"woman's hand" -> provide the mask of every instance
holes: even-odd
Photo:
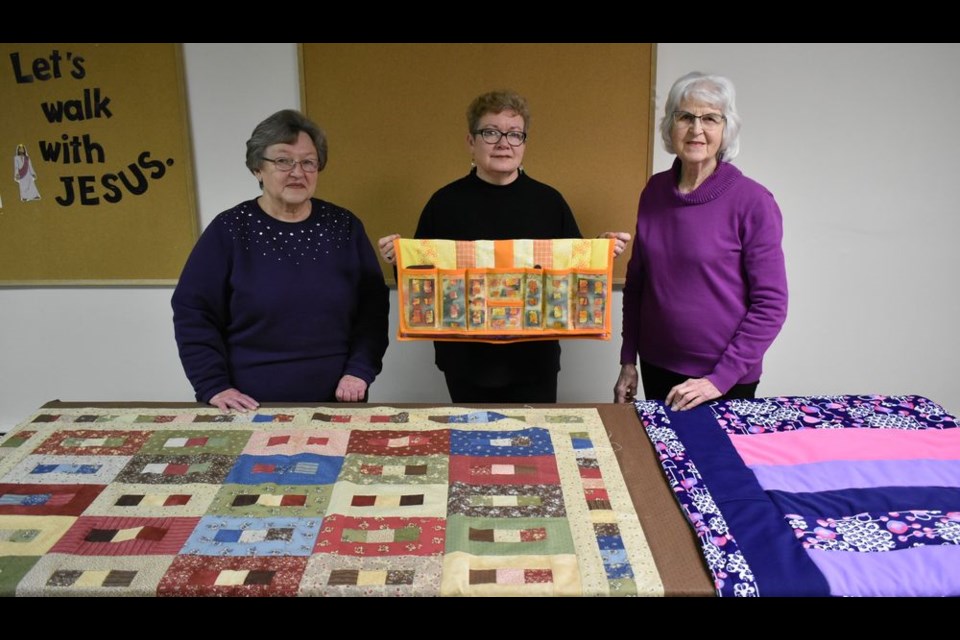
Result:
[[[615,258],[622,254],[625,249],[627,244],[631,239],[631,234],[624,232],[604,232],[597,237],[614,240],[614,256]]]
[[[695,379],[691,378],[680,384],[673,387],[666,397],[665,402],[673,411],[683,411],[691,409],[707,401],[720,397],[722,393],[706,378]]]
[[[396,264],[396,257],[393,244],[394,240],[402,237],[398,234],[393,234],[380,238],[378,241],[378,247],[381,258],[386,262],[390,264]]]
[[[229,388],[218,393],[211,398],[208,403],[212,406],[218,407],[222,413],[229,413],[232,409],[242,413],[255,410],[259,407],[259,403],[254,399],[242,393],[234,388]]]
[[[336,390],[335,395],[336,399],[341,402],[358,402],[363,400],[368,386],[366,382],[360,378],[350,375],[345,375],[341,378]]]
[[[634,401],[638,386],[638,382],[639,378],[636,365],[630,364],[623,364],[617,382],[614,388],[614,401],[617,403],[622,403]]]

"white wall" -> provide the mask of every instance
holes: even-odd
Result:
[[[768,355],[760,391],[762,395],[830,393],[920,393],[960,411],[960,386],[952,366],[960,352],[955,328],[960,310],[960,292],[952,280],[960,271],[960,254],[953,245],[960,232],[956,201],[949,198],[960,137],[949,111],[960,102],[960,85],[953,79],[960,60],[960,45],[659,44],[658,48],[657,111],[672,81],[691,69],[724,73],[735,82],[744,123],[738,167],[773,191],[783,211],[791,299],[788,323]],[[0,289],[0,431],[10,428],[47,400],[190,400],[193,396],[176,356],[169,303],[171,288]],[[299,106],[296,46],[285,44],[188,44],[184,46],[201,220],[204,226],[219,212],[256,193],[256,185],[243,166],[244,143],[256,121],[280,108]],[[371,396],[373,401],[449,401],[429,343],[392,343]],[[618,366],[619,342],[566,341],[559,392],[561,401],[609,401]],[[653,169],[665,170],[672,160],[658,147]],[[393,295],[391,335],[396,335],[396,299]]]

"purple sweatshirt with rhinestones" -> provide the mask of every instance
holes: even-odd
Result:
[[[721,162],[713,174],[693,192],[681,195],[677,187],[680,166],[677,160],[671,170],[654,175],[641,194],[635,240],[623,292],[623,339],[620,364],[636,363],[637,354],[645,362],[691,377],[706,377],[724,394],[735,384],[756,382],[761,377],[762,359],[786,320],[788,294],[783,252],[781,213],[771,193],[729,163]]]
[[[201,236],[186,263],[172,298],[175,334],[183,367],[201,403],[232,386],[261,402],[332,402],[339,379],[347,373],[371,383],[379,372],[388,342],[389,294],[375,253],[359,219],[347,210],[314,198],[310,216],[301,222],[285,223],[268,216],[253,199],[218,215]]]

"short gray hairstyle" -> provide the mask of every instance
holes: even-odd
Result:
[[[741,122],[735,103],[735,89],[733,83],[723,76],[706,74],[696,71],[687,74],[677,80],[670,90],[665,106],[665,112],[660,124],[660,130],[665,149],[670,153],[677,153],[672,145],[673,113],[679,109],[679,105],[686,99],[701,101],[719,109],[726,119],[719,151],[719,160],[728,161],[736,157],[739,152],[739,137]]]
[[[299,136],[301,131],[306,133],[314,143],[318,157],[318,170],[323,171],[327,161],[327,141],[324,131],[314,122],[298,111],[290,109],[285,109],[277,112],[265,119],[256,126],[250,138],[246,143],[246,165],[250,171],[254,172],[262,168],[263,160],[267,147],[276,144],[294,144]]]

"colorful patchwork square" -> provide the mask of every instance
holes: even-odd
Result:
[[[445,554],[441,591],[441,595],[449,596],[472,595],[549,595],[566,596],[581,595],[581,578],[576,554],[564,554],[539,556],[535,555],[519,556],[476,556],[457,551]]]
[[[218,430],[196,430],[167,430],[153,432],[139,453],[170,456],[186,455],[216,454],[230,456],[235,456],[241,453],[252,435],[252,431],[222,429]]]
[[[355,430],[351,432],[351,436],[346,452],[379,456],[422,456],[438,454],[448,454],[450,450],[450,431],[445,429],[421,431],[401,431],[395,430],[367,431]]]
[[[300,588],[300,596],[436,596],[440,593],[441,572],[443,564],[440,556],[383,556],[369,557],[322,553],[310,557]]]
[[[0,515],[56,515],[79,516],[94,500],[104,487],[99,485],[50,485],[0,484]]]
[[[32,452],[36,454],[87,456],[106,456],[110,455],[131,456],[138,452],[150,436],[150,432],[142,431],[81,430],[65,430],[54,432]]]
[[[459,482],[451,482],[449,493],[448,513],[479,517],[520,518],[535,518],[564,517],[566,513],[564,506],[562,488],[558,485],[470,485]]]
[[[200,518],[129,518],[85,516],[79,518],[50,552],[78,555],[120,556],[125,555],[172,555],[178,552],[198,522]]]
[[[376,556],[414,556],[439,555],[444,552],[445,528],[444,518],[351,517],[335,514],[325,518],[314,551],[318,553],[332,553],[341,555]]]
[[[300,485],[331,484],[336,481],[343,463],[343,457],[320,456],[312,454],[300,454],[293,456],[253,456],[244,454],[238,457],[235,464],[226,477],[224,483],[241,484],[259,484],[274,483],[284,485]]]
[[[449,473],[450,481],[471,484],[560,484],[560,479],[555,456],[511,457],[484,457],[451,455],[449,459],[450,468]]]
[[[156,589],[158,596],[296,596],[307,564],[307,556],[261,557],[215,557],[195,555],[177,555]]]
[[[525,555],[575,554],[576,550],[568,523],[565,518],[519,518],[515,519],[466,517],[458,515],[450,515],[447,519],[447,551],[460,551],[476,555],[518,556]]]
[[[73,525],[77,518],[70,516],[33,516],[5,515],[0,517],[0,556],[40,556],[50,550],[64,535]]]
[[[207,510],[208,515],[246,516],[258,518],[266,518],[275,516],[298,517],[322,517],[326,512],[332,490],[332,485],[279,485],[270,483],[257,485],[226,484],[221,487]]]
[[[507,415],[502,413],[490,411],[473,411],[462,414],[436,415],[429,416],[429,420],[445,424],[487,424],[507,420],[525,421],[526,417],[522,415]]]
[[[321,518],[294,518],[286,517],[252,518],[221,516],[204,516],[181,550],[181,554],[213,556],[310,556],[320,529]]]
[[[275,414],[258,413],[252,416],[251,422],[256,423],[281,423],[292,422],[296,417],[292,414],[281,413]]]
[[[456,429],[450,429],[450,455],[507,457],[516,456],[542,456],[553,455],[554,451],[548,430],[541,428],[527,428],[522,430],[506,431],[471,431]]]
[[[84,456],[80,458],[69,456],[41,455],[27,455],[0,479],[3,483],[42,484],[54,484],[58,485],[81,484],[106,485],[114,480],[131,458],[127,456]]]
[[[210,504],[220,487],[216,485],[198,484],[134,484],[117,483],[107,486],[86,511],[84,515],[95,516],[136,517],[144,518],[161,517],[198,517],[206,514]]]
[[[327,512],[361,517],[371,516],[388,517],[425,517],[429,518],[445,516],[448,490],[446,485],[432,485],[416,484],[412,485],[372,484],[363,485],[340,481],[335,484]]]
[[[192,455],[160,455],[140,454],[133,457],[123,470],[118,474],[116,480],[120,482],[134,484],[221,484],[233,465],[236,458],[230,456],[208,454]]]
[[[448,480],[448,456],[376,456],[357,454],[348,454],[344,460],[344,465],[338,480],[362,484],[446,484]]]
[[[40,559],[26,575],[17,588],[17,596],[100,596],[121,595],[145,597],[155,595],[158,583],[174,559],[173,555],[149,556],[80,556],[52,553]]]
[[[293,430],[278,429],[269,431],[255,431],[243,450],[242,454],[258,456],[312,454],[320,456],[341,457],[345,455],[350,434],[349,430],[339,429]]]

